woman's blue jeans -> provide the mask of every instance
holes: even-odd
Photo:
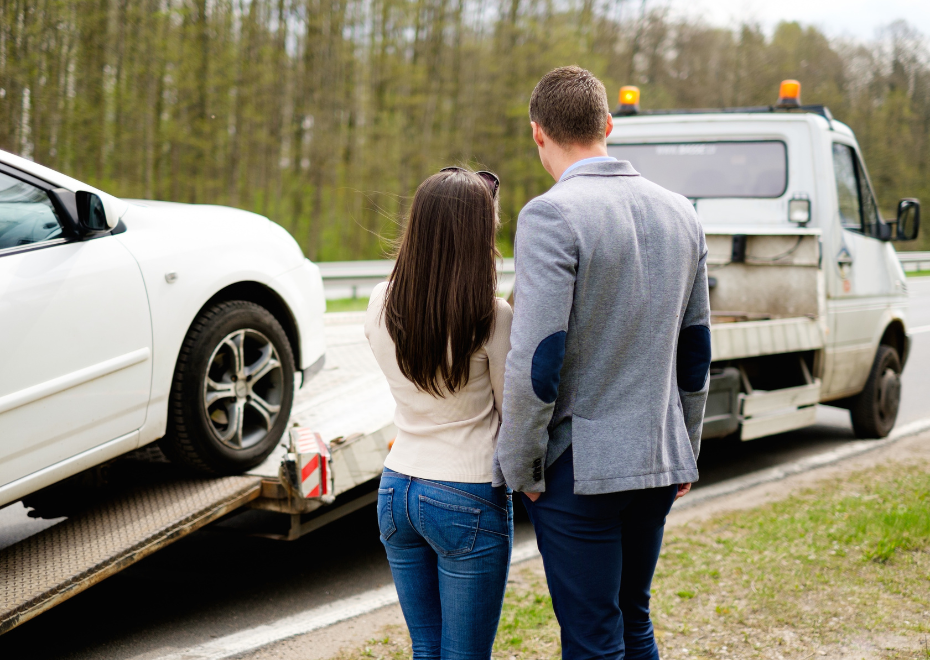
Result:
[[[513,522],[511,494],[503,487],[494,488],[488,483],[441,482],[415,478],[385,468],[380,484],[377,509],[379,526],[404,616],[411,636],[414,660],[489,660],[501,613],[512,548]]]

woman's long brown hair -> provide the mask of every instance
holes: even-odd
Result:
[[[488,341],[493,328],[497,282],[495,236],[497,228],[497,202],[489,187],[481,177],[469,171],[443,171],[426,179],[418,188],[413,199],[407,224],[399,246],[384,305],[385,325],[396,346],[396,359],[401,372],[421,390],[438,397],[444,397],[444,388],[452,394],[468,382],[471,356]]]

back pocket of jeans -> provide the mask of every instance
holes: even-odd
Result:
[[[382,539],[387,540],[396,530],[392,512],[393,488],[378,488],[377,512],[379,529]]]
[[[419,495],[419,515],[422,535],[427,540],[437,553],[443,556],[454,556],[468,553],[473,549],[478,529],[481,509],[449,504]]]

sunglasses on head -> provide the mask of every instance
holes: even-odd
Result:
[[[479,171],[474,173],[482,178],[489,187],[493,196],[496,196],[500,185],[500,181],[496,174],[489,171]],[[441,168],[440,172],[453,171],[469,172],[470,170],[461,167],[453,166]]]

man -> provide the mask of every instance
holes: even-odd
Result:
[[[543,76],[530,100],[531,126],[542,164],[557,183],[520,212],[515,243],[516,280],[512,346],[506,364],[502,426],[497,447],[495,480],[521,492],[535,530],[562,636],[562,658],[659,658],[649,614],[650,587],[660,548],[665,520],[673,501],[687,492],[698,477],[697,461],[711,354],[705,237],[690,201],[642,178],[628,162],[607,157],[606,138],[613,126],[604,85],[585,69],[564,66]]]

